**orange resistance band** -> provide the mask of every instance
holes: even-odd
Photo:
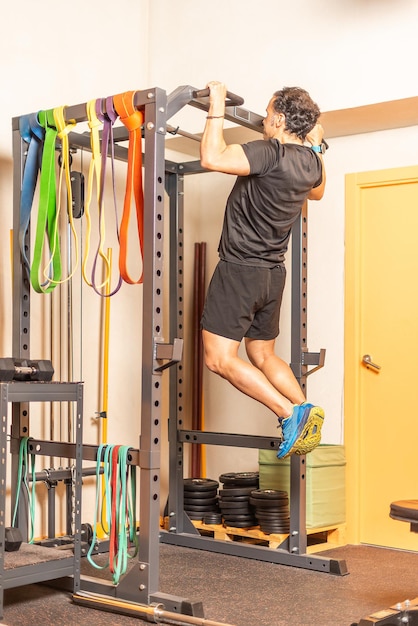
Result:
[[[119,265],[120,273],[124,281],[130,284],[143,283],[143,269],[138,280],[131,279],[127,267],[128,245],[128,235],[132,198],[132,194],[135,200],[138,235],[142,261],[143,263],[144,215],[144,205],[142,183],[142,134],[141,129],[143,122],[143,112],[136,109],[134,103],[135,90],[113,96],[114,107],[122,122],[129,131],[128,166],[126,187],[123,212],[120,227],[120,242]]]

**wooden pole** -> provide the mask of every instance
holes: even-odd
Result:
[[[192,430],[204,430],[203,386],[203,369],[204,361],[203,346],[200,326],[200,322],[203,310],[205,298],[206,262],[206,242],[195,243],[194,256],[193,299],[193,363],[192,402]],[[202,477],[204,472],[203,453],[203,448],[201,444],[192,444],[191,459],[191,469],[192,477]]]

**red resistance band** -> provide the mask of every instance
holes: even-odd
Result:
[[[112,450],[112,454],[111,465],[112,469],[111,484],[112,501],[111,512],[111,523],[109,543],[109,565],[111,573],[115,573],[115,569],[114,564],[115,560],[115,556],[118,552],[118,542],[117,537],[118,535],[117,530],[118,522],[116,512],[117,503],[118,497],[117,498],[118,466],[118,458],[120,445],[115,445]]]

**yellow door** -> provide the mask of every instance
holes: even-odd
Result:
[[[350,542],[418,550],[418,534],[411,533],[407,523],[392,520],[389,516],[390,502],[402,499],[418,499],[418,166],[346,175],[346,211],[345,378],[345,437],[347,457],[347,522]],[[368,358],[381,369],[366,364],[363,357]]]

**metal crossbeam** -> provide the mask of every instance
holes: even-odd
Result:
[[[185,443],[216,445],[245,448],[266,449],[278,449],[282,439],[263,436],[223,433],[205,431],[189,430],[178,430],[178,441]]]

